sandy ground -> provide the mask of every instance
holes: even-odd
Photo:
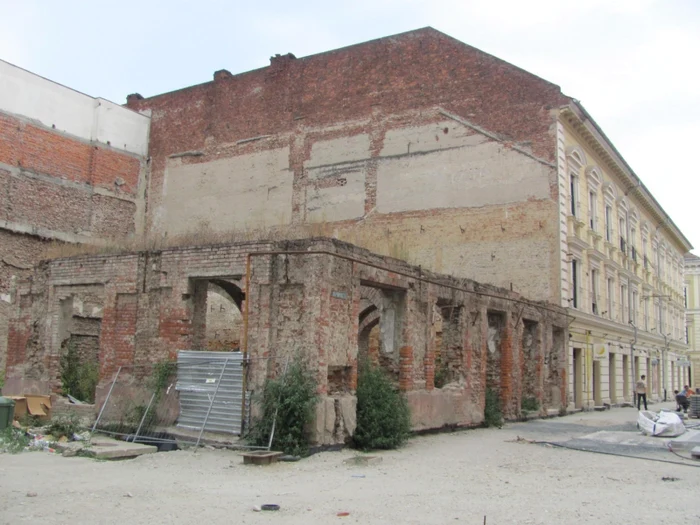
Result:
[[[84,458],[65,458],[41,452],[0,455],[0,523],[82,524],[241,523],[251,524],[284,523],[440,524],[451,523],[486,524],[671,524],[700,522],[700,462],[685,461],[690,466],[582,452],[515,441],[518,435],[533,439],[561,441],[600,429],[635,424],[636,409],[622,408],[600,413],[577,414],[549,420],[510,424],[502,429],[481,429],[417,437],[401,450],[374,454],[382,459],[374,465],[352,466],[344,461],[359,455],[353,450],[320,453],[302,461],[263,467],[244,466],[238,453],[218,450],[182,451],[154,454],[120,462],[102,462]],[[282,506],[279,512],[253,512],[253,506],[271,502]],[[684,462],[666,451],[659,451],[658,459]],[[675,482],[663,481],[662,477],[679,478]],[[28,497],[27,492],[37,492],[37,497]],[[349,512],[347,517],[336,516],[340,512]]]

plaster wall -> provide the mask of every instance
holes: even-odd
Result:
[[[149,114],[141,114],[101,98],[94,98],[34,74],[0,59],[0,110],[16,115],[20,115],[49,127],[88,141],[97,141],[137,155],[146,155],[148,150]]]

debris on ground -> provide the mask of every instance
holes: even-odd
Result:
[[[663,481],[668,482],[672,482],[679,481],[679,478],[669,476],[665,476],[661,478],[662,480]]]

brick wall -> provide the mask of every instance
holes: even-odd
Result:
[[[499,391],[507,418],[519,416],[524,384],[528,385],[525,395],[536,397],[544,409],[552,408],[552,384],[547,392],[542,367],[531,370],[522,367],[522,318],[538,325],[543,340],[540,350],[550,365],[563,362],[563,348],[552,347],[552,328],[567,329],[564,314],[558,306],[525,301],[514,292],[434,273],[337,241],[319,239],[268,243],[248,243],[176,249],[115,256],[84,257],[52,261],[35,271],[32,287],[19,287],[17,317],[11,320],[8,359],[8,379],[13,386],[30,376],[58,390],[58,347],[63,337],[61,317],[66,318],[65,299],[71,297],[86,310],[80,315],[102,315],[99,345],[101,380],[97,397],[99,403],[118,367],[125,367],[123,374],[166,359],[175,359],[179,350],[191,349],[206,332],[206,326],[196,328],[196,311],[203,311],[196,290],[207,290],[206,280],[229,281],[245,290],[246,258],[251,253],[249,296],[248,351],[253,360],[249,368],[248,388],[256,391],[267,377],[279,374],[286,359],[302,354],[317,370],[319,402],[315,439],[320,443],[340,443],[352,433],[352,401],[358,375],[360,305],[375,304],[379,316],[378,359],[410,399],[415,429],[437,428],[446,425],[476,425],[482,420],[486,385]],[[453,305],[463,313],[450,329],[449,344],[451,356],[449,382],[437,389],[433,383],[435,363],[435,340],[431,330],[435,305]],[[502,325],[496,361],[486,366],[489,354],[487,312],[501,312]],[[278,255],[258,254],[272,250],[282,252]]]
[[[299,59],[289,56],[273,57],[269,67],[234,76],[221,70],[211,82],[146,99],[131,96],[127,105],[136,110],[152,109],[150,152],[152,158],[148,224],[150,233],[175,235],[191,230],[226,232],[232,229],[287,228],[320,224],[323,232],[383,254],[393,255],[434,270],[503,286],[511,285],[528,297],[551,300],[559,298],[558,191],[556,176],[554,126],[556,109],[569,101],[557,86],[436,31],[424,29]]]

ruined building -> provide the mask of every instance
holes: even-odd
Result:
[[[653,398],[663,396],[674,360],[686,351],[683,334],[683,257],[690,244],[581,105],[555,85],[430,28],[426,28],[304,58],[290,54],[273,56],[268,67],[236,75],[221,69],[210,82],[148,98],[130,94],[119,123],[136,121],[147,138],[147,149],[125,152],[139,164],[138,177],[130,186],[97,177],[79,187],[127,198],[132,208],[117,234],[143,236],[154,241],[188,239],[194,244],[216,241],[232,250],[245,249],[236,239],[293,239],[317,236],[336,238],[368,250],[362,257],[390,256],[412,265],[407,273],[414,277],[424,271],[496,286],[494,294],[504,299],[510,294],[558,305],[520,315],[508,301],[496,308],[476,302],[472,293],[455,302],[439,288],[412,293],[409,282],[380,288],[380,298],[362,297],[363,276],[346,281],[348,303],[337,303],[330,282],[305,300],[352,313],[342,324],[349,335],[342,348],[369,347],[399,352],[392,365],[407,391],[430,392],[430,352],[448,345],[466,359],[471,344],[484,348],[489,332],[511,334],[489,346],[517,348],[520,374],[545,383],[541,361],[523,358],[529,352],[546,357],[562,339],[562,400],[540,387],[532,390],[548,406],[588,407],[630,401],[635,378],[647,373]],[[169,342],[168,325],[182,331],[173,348],[192,346],[225,349],[241,345],[242,319],[240,294],[227,291],[224,276],[243,276],[241,268],[191,276],[172,285],[173,273],[153,274],[167,252],[143,252],[104,261],[105,269],[130,259],[133,269],[90,281],[105,289],[101,300],[72,299],[73,316],[85,316],[85,303],[103,316],[98,355],[111,355],[105,332],[108,308],[140,310],[156,289],[169,289],[167,300],[161,290],[158,309],[181,312],[173,318],[137,316],[147,326],[122,340],[134,345],[154,329]],[[24,345],[30,329],[45,338],[49,327],[33,325],[31,319],[56,319],[56,287],[57,261],[39,270],[32,287],[18,291],[12,303],[26,306],[9,354],[16,366],[27,361]],[[409,312],[414,300],[423,304],[418,325],[403,322],[393,346],[379,336],[364,341],[360,313],[373,305],[390,325],[396,303]],[[342,361],[319,360],[323,382],[352,392],[353,354],[350,349]],[[469,389],[473,364],[466,360],[464,396],[477,396],[461,409],[479,411],[483,389]],[[113,152],[128,140],[106,140],[95,133],[82,137],[96,150]],[[286,294],[309,297],[310,287],[293,293],[276,283],[269,292],[285,305],[298,304]],[[198,328],[197,293],[208,296],[208,331]],[[524,395],[523,384],[501,391],[503,402],[513,404]],[[401,348],[411,348],[413,374],[401,373]],[[77,276],[94,270],[78,269],[59,286],[89,285]],[[292,332],[304,339],[321,328],[304,323]],[[1,161],[15,178],[26,172],[13,159]],[[553,308],[569,315],[567,323],[541,317]],[[266,271],[278,274],[280,261],[270,257]],[[262,302],[256,315],[281,307]],[[288,324],[294,316],[274,317],[269,322]],[[464,415],[434,421],[476,421]],[[54,133],[49,122],[42,120],[42,133]],[[217,301],[221,316],[215,321],[211,306]],[[214,275],[204,289],[195,283]],[[123,281],[125,289],[104,295]],[[335,244],[330,251],[357,249]],[[415,328],[433,335],[408,335]],[[101,224],[98,212],[88,225]]]

